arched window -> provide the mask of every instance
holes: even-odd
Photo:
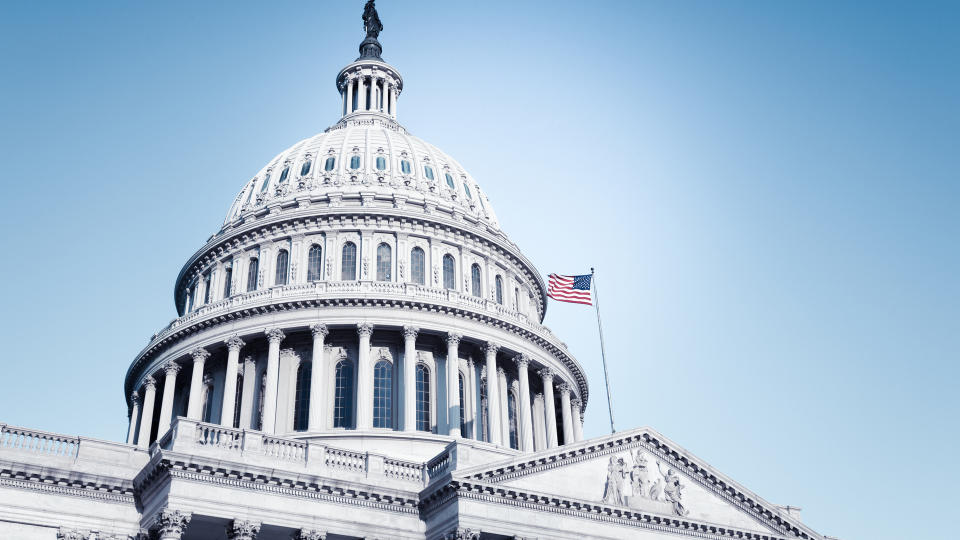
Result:
[[[333,170],[335,165],[336,159],[335,157],[331,156],[326,159],[325,163],[324,170],[329,172]]]
[[[282,249],[277,253],[275,279],[275,285],[286,285],[288,281],[289,261],[289,254],[287,250]]]
[[[300,174],[301,176],[305,176],[309,173],[311,168],[312,162],[311,160],[306,160],[308,161],[304,162],[301,168],[301,172]]]
[[[472,199],[472,195],[468,185],[465,181],[463,185],[465,192],[466,195],[468,199]]]
[[[422,285],[425,285],[425,252],[419,247],[414,247],[411,251],[410,263],[411,271],[411,282]]]
[[[289,167],[286,167],[282,170],[280,178],[278,183],[283,185],[287,181],[289,173]]]
[[[380,243],[377,249],[377,281],[391,281],[392,256],[391,247],[385,243]]]
[[[322,250],[321,246],[317,244],[313,244],[310,248],[308,254],[308,264],[307,281],[317,281],[321,279],[321,272],[323,259],[322,258]]]
[[[356,262],[357,249],[355,244],[351,242],[346,242],[342,248],[341,269],[341,280],[346,281],[356,280]]]
[[[381,171],[386,169],[386,159],[382,156],[377,156],[376,161],[376,168]]]
[[[480,297],[482,296],[481,281],[481,272],[479,264],[473,264],[471,267],[471,292],[473,296]]]
[[[295,390],[294,431],[304,431],[308,429],[310,389],[310,382],[312,371],[312,364],[307,362],[301,362],[297,370]]]
[[[257,290],[258,280],[259,266],[258,262],[258,258],[254,257],[249,260],[247,280],[247,291],[250,292]]]
[[[445,176],[446,182],[448,186],[451,190],[455,190],[455,184],[453,178],[449,173],[445,173]]]
[[[481,413],[477,416],[480,423],[480,434],[481,440],[488,442],[491,440],[488,431],[488,417],[489,413],[486,381],[485,379],[480,382],[480,403]]]
[[[224,273],[224,281],[223,298],[229,298],[232,293],[232,266],[225,268]]]
[[[253,194],[255,190],[255,186],[253,182],[249,189],[245,203],[245,205],[249,204],[251,201]]]
[[[430,396],[430,373],[428,368],[423,364],[417,364],[416,369],[416,429],[420,431],[431,431]]]
[[[497,275],[495,279],[495,298],[497,303],[501,305],[503,304],[503,281],[501,276]]]
[[[345,428],[351,428],[353,425],[353,420],[352,409],[354,390],[353,364],[348,360],[344,359],[336,364],[335,373],[334,418],[334,427]]]
[[[443,286],[447,289],[455,289],[455,261],[452,255],[446,254],[443,258]]]
[[[260,377],[259,392],[258,409],[257,424],[255,429],[261,430],[263,426],[263,414],[266,384],[266,372],[264,371]]]
[[[360,157],[358,156],[351,156],[350,161],[350,168],[354,170],[359,169],[360,167]]]
[[[264,178],[263,182],[261,185],[260,192],[262,193],[266,191],[268,187],[270,180],[271,174],[267,173]]]
[[[514,295],[514,309],[515,311],[519,311],[519,288],[515,288]]]
[[[467,433],[465,419],[465,390],[463,374],[458,372],[459,394],[459,404],[460,402],[459,413],[460,431],[462,437],[467,437]]]
[[[392,364],[384,359],[376,363],[374,371],[374,401],[373,405],[374,411],[373,426],[376,428],[392,428]]]
[[[243,375],[238,373],[235,391],[235,397],[233,421],[233,428],[240,428],[240,418],[242,401],[243,381]]]
[[[407,160],[401,160],[400,164],[401,166],[401,172],[404,174],[410,174],[411,170],[410,162]]]
[[[508,391],[508,410],[509,432],[509,443],[511,448],[515,449],[519,449],[518,442],[517,410],[517,402],[515,393],[512,391]]]
[[[424,166],[424,173],[427,179],[432,181],[433,179],[434,181],[434,175],[432,167],[428,166]]]
[[[203,402],[202,413],[202,420],[205,422],[213,422],[212,417],[214,397],[214,385],[212,377],[208,376],[204,377],[203,383],[202,404]]]
[[[204,275],[203,279],[204,289],[204,299],[203,303],[207,305],[210,301],[211,295],[211,275],[209,272]]]

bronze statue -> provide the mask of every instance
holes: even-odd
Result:
[[[381,31],[384,29],[376,10],[374,0],[367,0],[362,17],[367,37],[376,39]]]

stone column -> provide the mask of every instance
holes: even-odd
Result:
[[[503,445],[502,432],[502,427],[500,421],[501,416],[500,411],[500,389],[498,377],[489,375],[497,373],[497,367],[496,356],[501,345],[492,342],[488,342],[485,348],[486,358],[485,362],[488,375],[487,380],[487,390],[488,410],[487,427],[489,434],[489,440],[492,444]]]
[[[403,327],[404,343],[404,356],[403,365],[404,371],[403,392],[404,404],[403,402],[404,420],[403,425],[405,431],[416,431],[416,425],[416,340],[419,329],[413,326],[408,325]]]
[[[558,447],[558,443],[553,385],[553,379],[555,375],[554,371],[549,368],[543,368],[540,372],[543,381],[544,391],[544,397],[547,443],[549,448]]]
[[[531,408],[531,402],[529,382],[529,371],[528,369],[530,360],[528,356],[521,354],[514,358],[518,371],[519,393],[519,405],[521,449],[528,452],[534,451],[533,440],[533,432]]]
[[[573,424],[574,440],[578,442],[583,440],[581,412],[582,401],[578,398],[573,398],[571,401],[571,411],[573,419]]]
[[[497,381],[498,387],[504,389],[499,394],[499,415],[501,430],[501,436],[504,446],[509,446],[510,437],[509,404],[508,395],[509,391],[509,387],[505,371],[502,367],[497,367]]]
[[[148,376],[144,382],[144,397],[141,415],[140,427],[137,444],[141,448],[148,448],[149,446],[153,416],[153,410],[155,399],[155,389],[156,383],[152,376]]]
[[[177,510],[163,509],[156,518],[154,524],[151,528],[154,532],[154,537],[160,540],[180,540],[186,530],[187,526],[193,514]]]
[[[269,342],[265,389],[263,398],[263,412],[262,431],[271,434],[275,433],[277,398],[279,367],[280,345],[286,334],[278,328],[273,328],[265,331]]]
[[[357,415],[357,430],[372,429],[373,385],[373,375],[370,363],[370,346],[371,336],[374,328],[373,324],[365,322],[357,325],[359,339],[358,354],[357,384],[358,388]]]
[[[398,116],[396,111],[398,98],[398,90],[396,86],[391,89],[392,99],[392,110],[391,114],[394,119]]]
[[[532,411],[536,414],[533,415],[534,433],[534,448],[536,452],[545,449],[547,446],[545,423],[544,405],[543,393],[537,393],[534,398]]]
[[[308,424],[308,431],[318,431],[324,429],[324,407],[323,389],[324,375],[327,373],[324,354],[325,338],[329,333],[327,326],[321,323],[310,326],[313,337],[312,360],[310,386],[310,394]]]
[[[255,540],[260,531],[261,524],[259,522],[255,522],[244,520],[238,520],[234,519],[226,528],[226,533],[228,540]]]
[[[241,394],[241,403],[239,427],[242,429],[250,429],[252,422],[253,407],[255,391],[258,383],[256,379],[256,364],[252,356],[247,356],[244,361],[243,370],[243,388]]]
[[[558,386],[560,392],[561,402],[561,413],[563,425],[564,445],[571,444],[574,440],[573,426],[571,414],[571,405],[570,396],[571,388],[569,384],[565,382],[561,382]]]
[[[203,407],[203,377],[205,361],[211,354],[202,348],[197,348],[190,352],[193,359],[193,364],[191,376],[191,383],[188,402],[187,417],[193,420],[200,421]]]
[[[224,341],[228,348],[228,357],[226,367],[221,416],[221,425],[229,428],[233,428],[236,400],[236,386],[239,368],[239,356],[240,350],[245,344],[237,334]]]
[[[349,114],[353,112],[353,87],[355,82],[353,78],[348,78],[346,92],[347,98],[346,114]]]
[[[165,381],[161,401],[161,407],[158,422],[158,438],[167,432],[170,426],[172,418],[173,404],[176,386],[176,377],[181,368],[175,361],[169,361],[163,367],[165,374]]]
[[[461,437],[460,426],[460,410],[461,406],[459,398],[459,360],[458,347],[463,335],[453,332],[449,332],[447,339],[448,348],[447,351],[447,368],[448,435],[452,437]]]
[[[465,438],[476,439],[476,406],[474,393],[475,383],[475,364],[472,358],[467,358],[466,363],[466,371],[464,381],[464,402],[460,405],[464,407],[465,415],[465,422],[464,423],[467,428],[467,433],[461,433]]]
[[[362,111],[366,111],[366,103],[365,78],[362,74],[358,78],[358,86],[357,90],[358,94],[358,105],[357,110]]]
[[[131,395],[132,409],[131,407],[130,421],[128,429],[127,444],[134,444],[136,437],[136,428],[139,417],[140,403],[140,397],[138,392],[134,391]]]

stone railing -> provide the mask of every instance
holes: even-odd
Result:
[[[0,429],[0,449],[9,450],[45,456],[56,456],[73,458],[77,456],[81,438],[3,425]]]
[[[348,479],[357,479],[378,477],[395,483],[399,487],[420,489],[426,483],[426,464],[401,460],[370,452],[362,452],[323,445],[297,439],[273,436],[254,430],[234,429],[178,417],[167,432],[150,447],[150,455],[154,456],[164,450],[228,460],[240,461],[260,466],[300,468],[308,473],[341,476]]]

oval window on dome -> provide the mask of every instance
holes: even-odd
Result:
[[[401,170],[403,174],[410,174],[411,170],[410,162],[406,160],[401,160]]]
[[[445,173],[446,182],[450,189],[456,190],[455,189],[455,184],[453,178],[449,173]]]
[[[289,167],[285,167],[281,173],[280,180],[279,178],[279,183],[282,184],[286,183],[289,173]]]
[[[382,171],[386,169],[386,161],[384,157],[379,155],[376,159],[376,169]]]
[[[266,191],[269,184],[270,179],[270,175],[269,173],[265,175],[263,182],[260,189],[260,192],[264,192]]]
[[[358,156],[352,156],[350,160],[350,168],[355,170],[360,168],[360,157]]]
[[[464,182],[463,185],[465,192],[466,195],[468,199],[472,199],[472,195],[470,190],[466,182]]]
[[[334,169],[335,163],[335,157],[331,157],[333,156],[327,158],[325,163],[324,170],[327,171],[331,171]]]
[[[308,175],[311,169],[312,162],[311,160],[307,160],[302,166],[300,176],[304,176]]]
[[[429,166],[424,166],[424,171],[426,178],[430,180],[434,180],[434,176],[433,169]]]

